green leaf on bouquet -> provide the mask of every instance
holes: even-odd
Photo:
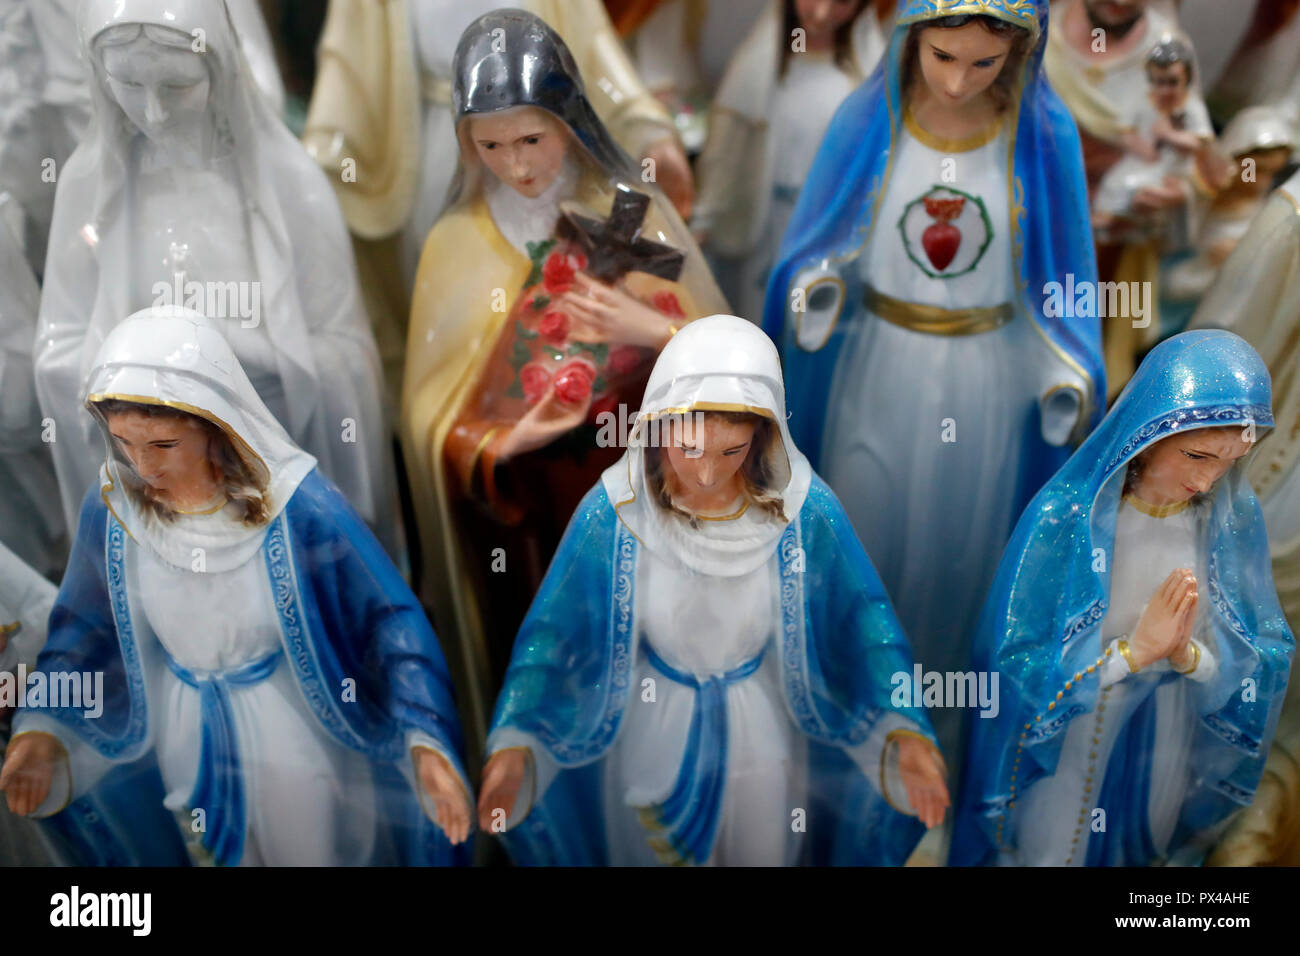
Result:
[[[532,268],[525,283],[525,287],[530,287],[541,281],[543,276],[543,267],[545,260],[556,244],[555,238],[538,242],[526,242],[526,248],[532,264]]]
[[[525,340],[532,340],[537,338],[540,333],[533,331],[529,331],[518,319],[516,322],[516,331],[519,337]]]

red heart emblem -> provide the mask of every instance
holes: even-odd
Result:
[[[962,241],[962,235],[958,228],[946,222],[932,224],[923,232],[922,239],[923,248],[936,271],[942,271],[953,261]]]

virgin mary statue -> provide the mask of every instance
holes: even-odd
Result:
[[[1004,543],[1025,501],[1067,456],[1066,448],[1096,422],[1104,395],[1095,304],[1076,290],[1094,291],[1096,275],[1079,138],[1073,121],[1044,78],[1041,63],[1047,32],[1048,0],[910,0],[902,5],[885,57],[875,74],[846,99],[833,118],[797,204],[768,287],[764,325],[783,350],[793,435],[837,494],[877,566],[924,671],[966,672],[975,618]],[[957,765],[961,711],[952,707],[934,714],[942,747]]]
[[[628,452],[605,472],[580,505],[518,636],[488,745],[479,823],[507,831],[507,843],[518,862],[551,865],[684,863],[706,865],[901,864],[948,804],[942,763],[925,715],[892,692],[913,667],[909,648],[878,579],[838,502],[789,438],[778,353],[760,329],[736,316],[710,316],[688,326],[667,346],[654,367]]]
[[[183,836],[195,861],[229,865],[452,864],[468,834],[472,795],[462,768],[460,734],[450,682],[437,640],[408,586],[359,517],[266,409],[221,332],[200,315],[168,307],[144,311],[116,325],[95,359],[83,398],[105,441],[98,483],[85,495],[77,537],[36,669],[51,680],[103,675],[93,710],[75,698],[19,710],[0,781],[14,812],[46,817],[80,862],[174,862]]]
[[[94,106],[92,124],[59,176],[36,348],[36,385],[42,409],[55,423],[53,450],[66,517],[74,525],[80,500],[96,478],[93,426],[80,407],[81,386],[99,347],[116,322],[142,308],[169,304],[199,309],[221,328],[266,405],[379,534],[392,536],[395,494],[376,347],[362,306],[348,234],[329,184],[253,83],[223,0],[87,0],[80,9],[80,39]]]
[[[1198,864],[1229,816],[1252,801],[1282,709],[1294,645],[1272,579],[1264,517],[1247,477],[1254,443],[1274,427],[1269,370],[1245,340],[1227,331],[1197,330],[1170,338],[1150,352],[1104,421],[1027,507],[1000,563],[976,642],[976,667],[1001,672],[1002,704],[996,718],[974,721],[951,862],[956,864],[1101,865]]]

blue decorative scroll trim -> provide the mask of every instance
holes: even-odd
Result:
[[[105,758],[124,761],[138,759],[146,750],[148,723],[148,708],[145,676],[131,615],[125,568],[126,532],[114,516],[105,510],[107,526],[105,546],[105,566],[111,609],[124,666],[124,675],[127,683],[129,712],[126,729],[121,736],[109,736],[93,722],[83,719],[81,713],[61,708],[54,713],[76,728],[78,733]]]
[[[577,743],[569,743],[542,724],[528,728],[548,749],[559,765],[568,767],[579,766],[601,757],[611,745],[618,731],[627,701],[635,633],[635,582],[638,553],[636,540],[622,523],[618,521],[614,538],[613,553],[614,580],[611,590],[611,610],[606,638],[606,659],[608,663],[603,676],[603,684],[607,688],[601,722],[596,732]]]
[[[1138,449],[1172,432],[1189,426],[1200,427],[1211,427],[1238,424],[1252,424],[1264,427],[1273,427],[1273,414],[1270,406],[1254,404],[1250,405],[1226,405],[1180,409],[1170,414],[1151,420],[1137,430],[1112,458],[1105,470],[1106,475],[1111,473]]]
[[[812,704],[807,669],[806,636],[806,615],[802,571],[796,569],[796,562],[801,558],[806,567],[807,557],[803,551],[800,522],[797,516],[783,532],[779,545],[780,563],[781,645],[781,660],[787,698],[797,724],[807,732],[812,732],[824,739],[832,735]]]
[[[341,745],[366,754],[377,761],[397,761],[402,759],[403,741],[399,738],[378,745],[358,734],[336,707],[337,697],[327,689],[316,647],[302,604],[297,572],[294,565],[286,515],[282,512],[269,527],[263,546],[266,566],[269,574],[285,652],[307,704],[318,721]]]
[[[1067,643],[1084,631],[1099,626],[1104,618],[1108,606],[1104,600],[1098,599],[1081,615],[1074,620],[1065,630],[1062,639],[1062,643]]]

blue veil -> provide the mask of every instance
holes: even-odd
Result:
[[[1170,338],[1150,353],[1100,426],[1034,499],[1019,522],[1002,558],[976,637],[975,667],[1000,671],[1003,698],[998,718],[974,723],[950,863],[969,865],[992,862],[1000,846],[1016,832],[1016,801],[1038,778],[1054,774],[1070,721],[1094,711],[1099,695],[1100,628],[1107,609],[1117,511],[1127,464],[1144,449],[1180,430],[1227,426],[1272,428],[1270,376],[1264,363],[1242,338],[1225,331],[1194,331]],[[1212,509],[1204,531],[1208,562],[1200,606],[1220,663],[1216,678],[1192,685],[1191,701],[1200,720],[1192,744],[1192,780],[1170,848],[1192,844],[1253,796],[1283,700],[1294,643],[1276,597],[1262,515],[1240,461],[1209,492]],[[1153,855],[1145,834],[1145,787],[1153,721],[1138,713],[1117,741],[1106,779],[1097,804],[1110,808],[1107,830],[1089,840],[1088,864],[1145,864]],[[1014,768],[1022,749],[1028,766]]]
[[[1012,133],[1010,180],[1013,254],[1024,311],[1056,352],[1091,382],[1091,395],[1085,395],[1081,422],[1092,426],[1100,419],[1105,393],[1099,326],[1094,310],[1075,317],[1043,316],[1042,297],[1048,282],[1096,283],[1097,276],[1080,142],[1074,120],[1049,85],[1041,65],[1047,37],[1048,0],[908,0],[903,4],[885,57],[870,78],[843,102],[831,123],[800,196],[769,281],[763,327],[782,350],[792,435],[817,468],[832,376],[845,339],[843,325],[838,321],[824,346],[809,353],[795,344],[791,307],[794,279],[807,267],[826,267],[842,284],[841,318],[865,292],[856,267],[889,181],[891,146],[902,129],[903,115],[900,75],[908,32],[913,24],[957,14],[984,14],[1030,30],[1036,37],[1020,86],[1017,127]],[[1039,481],[1049,476],[1065,459],[1067,451],[1044,446]]]

